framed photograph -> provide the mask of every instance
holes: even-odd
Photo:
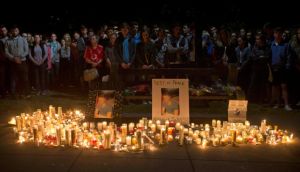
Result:
[[[153,79],[152,82],[152,120],[172,120],[177,122],[181,122],[183,124],[189,124],[189,104],[188,79]]]
[[[87,118],[92,119],[100,119],[102,118],[109,119],[114,117],[114,113],[115,97],[115,90],[93,90],[95,91],[90,91],[89,96],[89,101],[87,111]]]
[[[247,108],[248,102],[247,100],[229,100],[228,107],[228,121],[231,122],[242,122],[242,123],[246,121]]]

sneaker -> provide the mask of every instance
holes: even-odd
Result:
[[[285,105],[284,109],[287,111],[292,111],[292,109],[289,105]]]

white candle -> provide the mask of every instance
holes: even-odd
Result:
[[[216,119],[213,119],[212,122],[212,127],[216,127]]]
[[[102,129],[102,122],[98,122],[97,125],[98,131],[101,131]]]
[[[126,145],[129,145],[127,146],[131,145],[131,136],[127,136],[126,139]]]
[[[58,107],[58,115],[60,119],[62,116],[62,107]]]
[[[184,131],[185,129],[182,125],[180,128],[179,144],[180,145],[182,146],[183,145],[184,137]]]
[[[170,127],[169,126],[169,120],[166,120],[165,123],[166,128]]]
[[[134,130],[135,123],[134,125],[134,123],[130,123],[128,127],[129,128],[129,132],[133,132]]]
[[[181,126],[181,125],[178,121],[175,126],[175,129],[179,131]]]
[[[156,131],[156,126],[157,125],[153,124],[151,126],[151,130],[154,134]]]
[[[104,131],[107,127],[107,123],[108,122],[104,121],[102,123],[102,128]]]

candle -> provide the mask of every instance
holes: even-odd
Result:
[[[246,129],[249,129],[250,125],[250,122],[249,121],[245,121],[245,125]]]
[[[173,133],[174,128],[172,127],[168,127],[167,133],[168,135],[172,135]]]
[[[157,125],[153,124],[151,126],[151,130],[154,134],[156,131],[156,126]]]
[[[181,125],[178,121],[175,126],[175,128],[178,132],[180,129]]]
[[[161,145],[165,143],[166,130],[165,127],[163,127],[161,128],[160,139],[159,144]]]
[[[243,137],[240,135],[239,134],[236,138],[236,141],[238,144],[242,144],[243,142]]]
[[[74,146],[75,146],[76,142],[77,142],[77,138],[76,131],[77,130],[73,129],[71,131],[71,145]]]
[[[71,144],[71,130],[69,129],[65,129],[65,144],[68,146],[72,145]]]
[[[203,138],[202,141],[202,148],[205,149],[207,145],[208,142],[206,138]]]
[[[84,130],[88,130],[88,123],[86,122],[83,123],[83,128]]]
[[[103,145],[104,149],[110,149],[111,147],[111,142],[110,144],[111,137],[110,139],[111,134],[110,136],[110,131],[109,130],[105,130],[104,133],[104,144]]]
[[[62,116],[62,107],[58,107],[58,115],[60,119]]]
[[[130,146],[131,144],[131,136],[127,136],[126,139],[126,145]]]
[[[148,122],[148,127],[152,127],[151,126],[153,123],[152,119],[151,121],[150,119]]]
[[[90,122],[89,125],[91,131],[95,129],[95,123],[94,122]]]
[[[261,122],[260,131],[263,133],[267,132],[266,131],[266,120],[262,120]]]
[[[137,140],[137,148],[141,149],[142,147],[142,131],[141,130],[137,130],[136,132]]]
[[[181,125],[180,130],[179,141],[179,145],[182,146],[183,145],[184,137],[184,129],[186,129],[182,126]]]
[[[134,130],[134,128],[135,124],[133,122],[128,125],[129,131],[129,132],[133,132]]]
[[[221,121],[219,120],[217,120],[217,128],[220,129],[221,127]]]
[[[200,145],[201,143],[201,138],[196,138],[195,142],[196,142],[197,145]]]
[[[102,122],[97,122],[97,127],[98,131],[102,131]]]
[[[169,126],[169,120],[166,120],[165,123],[167,129]]]
[[[216,119],[213,119],[212,122],[212,127],[216,127]]]
[[[126,144],[127,129],[127,124],[122,124],[121,129],[121,143]]]
[[[17,131],[21,131],[22,127],[20,126],[22,125],[21,122],[21,117],[20,116],[16,116],[16,121]]]
[[[161,125],[161,121],[159,120],[157,120],[156,123],[157,126]]]
[[[102,128],[104,131],[107,127],[107,123],[108,122],[104,121],[102,123]]]
[[[61,129],[58,125],[58,127],[56,127],[56,144],[57,146],[61,145]]]

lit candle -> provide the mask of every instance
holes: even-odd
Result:
[[[152,119],[151,121],[150,119],[148,122],[148,127],[152,127],[151,126],[153,123]]]
[[[133,123],[130,123],[128,127],[129,129],[129,131],[130,133],[134,131],[134,126],[136,125],[132,122]]]
[[[156,131],[156,126],[157,125],[153,124],[151,126],[151,130],[154,134]]]
[[[108,122],[104,121],[102,123],[102,128],[103,130],[107,129],[107,123]]]
[[[131,136],[127,136],[126,139],[126,145],[130,146],[131,144]]]
[[[58,117],[61,118],[62,116],[62,107],[58,107]]]
[[[245,121],[245,125],[246,129],[249,129],[250,125],[250,122],[249,121]]]
[[[84,130],[88,130],[88,123],[86,122],[83,123],[83,128]]]
[[[181,125],[178,121],[175,126],[175,128],[178,132],[180,129]]]
[[[104,144],[103,145],[104,149],[110,149],[111,147],[110,139],[111,141],[110,135],[110,131],[109,130],[105,130],[104,133]]]
[[[217,120],[217,128],[220,129],[221,127],[221,120]]]
[[[196,138],[195,142],[196,142],[197,145],[200,145],[201,143],[201,138]]]
[[[90,122],[89,125],[91,131],[95,129],[95,123],[94,122]]]
[[[121,129],[121,142],[124,144],[126,144],[127,128],[127,124],[122,124]]]
[[[137,130],[136,132],[137,142],[137,148],[141,149],[142,147],[142,131],[141,130]]]
[[[263,133],[267,132],[266,131],[266,120],[262,120],[261,122],[260,131]]]
[[[184,141],[184,129],[186,129],[182,126],[181,125],[180,130],[179,141],[179,145],[182,146]]]
[[[56,144],[57,146],[61,145],[61,129],[58,125],[58,127],[56,127]]]
[[[216,127],[216,119],[213,119],[212,122],[212,127]]]
[[[165,127],[163,127],[161,128],[160,139],[159,144],[161,145],[165,143],[166,131]]]
[[[97,125],[98,131],[102,131],[102,122],[97,122]]]
[[[165,123],[167,129],[169,126],[169,120],[166,120]]]
[[[21,121],[21,117],[20,116],[16,116],[16,121],[17,131],[21,131],[22,129],[21,124],[22,126]]]

